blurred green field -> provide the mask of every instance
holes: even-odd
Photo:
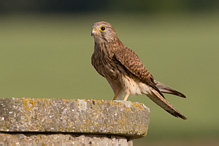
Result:
[[[21,97],[44,98],[86,98],[112,100],[113,96],[113,92],[104,78],[97,74],[91,64],[91,56],[93,52],[94,45],[94,41],[90,34],[92,24],[97,21],[104,20],[112,23],[121,41],[136,52],[150,72],[153,74],[156,79],[175,88],[187,95],[187,99],[178,98],[174,96],[166,95],[167,99],[180,111],[187,116],[188,120],[184,121],[176,118],[164,111],[145,96],[141,96],[129,97],[129,100],[143,103],[151,109],[151,119],[147,137],[140,140],[135,140],[135,145],[197,145],[204,144],[219,145],[219,127],[219,105],[218,91],[219,73],[219,13],[208,13],[204,14],[179,14],[171,15],[167,14],[141,15],[134,14],[122,15],[97,14],[83,15],[32,15],[24,16],[0,15],[0,97]]]

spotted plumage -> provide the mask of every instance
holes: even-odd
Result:
[[[95,43],[94,52],[92,56],[92,64],[98,73],[102,76],[108,81],[114,92],[114,101],[118,97],[124,97],[123,100],[127,100],[130,94],[134,95],[143,94],[147,95],[149,98],[165,110],[171,114],[182,119],[186,119],[186,117],[184,116],[169,103],[164,97],[163,93],[167,93],[176,95],[182,97],[186,97],[183,94],[155,80],[150,72],[148,71],[140,60],[136,53],[124,45],[119,39],[114,29],[111,24],[106,22],[102,21],[95,23],[92,27],[92,31],[91,35],[94,36]]]

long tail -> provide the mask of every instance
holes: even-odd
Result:
[[[166,93],[175,95],[185,98],[187,97],[183,94],[179,92],[164,84],[158,81],[154,80],[155,83],[157,88],[163,93]]]
[[[158,92],[155,89],[151,88],[151,92],[152,92],[151,94],[147,94],[148,97],[157,104],[169,113],[176,117],[179,117],[185,120],[188,119],[183,115],[174,107]]]

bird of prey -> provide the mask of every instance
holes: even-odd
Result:
[[[98,73],[106,79],[112,88],[114,93],[114,97],[113,100],[115,100],[119,97],[124,96],[123,100],[126,101],[131,93],[133,95],[145,94],[153,101],[165,110],[174,116],[179,117],[185,120],[187,118],[183,115],[167,101],[162,93],[167,93],[176,95],[185,98],[185,95],[177,91],[158,81],[154,80],[152,74],[148,71],[140,60],[136,53],[124,45],[119,39],[112,25],[109,23],[103,21],[93,24],[91,34],[94,38],[95,42],[94,52],[91,59],[92,64]]]

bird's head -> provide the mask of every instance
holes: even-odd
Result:
[[[116,32],[115,31],[112,25],[109,23],[102,21],[98,22],[97,22],[92,25],[92,28],[91,35],[94,36],[95,42],[100,42],[104,41],[111,42],[115,40],[115,38],[117,38]]]

